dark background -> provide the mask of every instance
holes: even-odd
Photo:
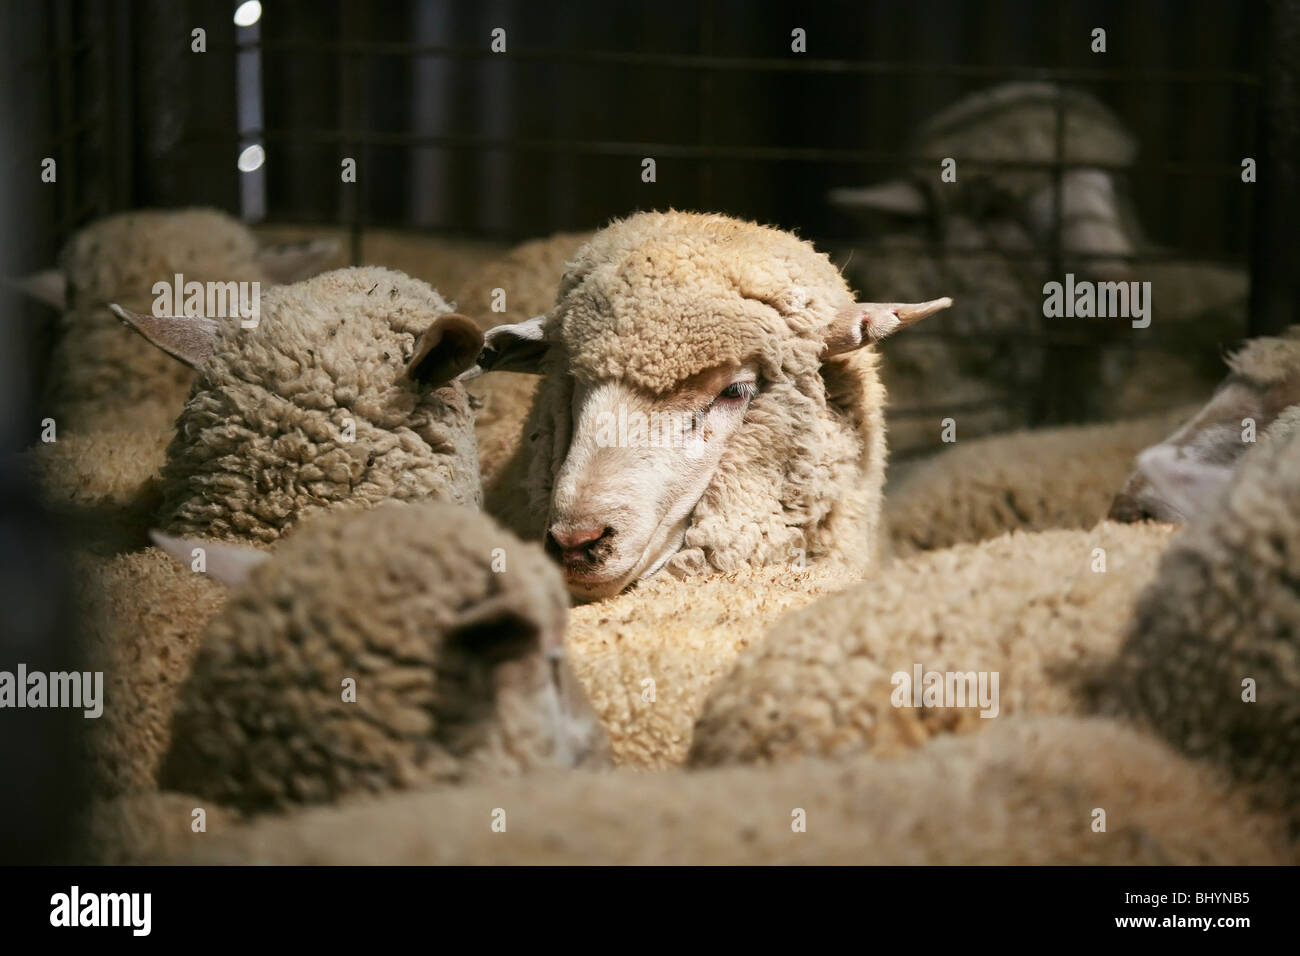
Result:
[[[1033,0],[884,0],[800,5],[763,0],[609,2],[265,0],[260,32],[269,220],[399,225],[451,234],[518,238],[595,225],[639,207],[708,208],[779,225],[816,238],[850,238],[855,223],[825,203],[826,189],[881,179],[897,168],[908,129],[965,93],[1009,79],[1064,78],[1100,96],[1140,138],[1140,165],[1132,180],[1142,219],[1154,239],[1189,254],[1241,260],[1248,252],[1251,220],[1247,191],[1231,188],[1255,144],[1265,4],[1227,0],[1094,0],[1062,4]],[[36,170],[45,154],[58,157],[63,188],[26,189],[24,215],[46,253],[75,226],[109,210],[204,203],[239,212],[233,0],[22,3],[5,52],[22,99],[9,175]],[[358,159],[358,185],[340,183],[339,159]],[[657,158],[658,183],[641,183],[640,159]],[[508,53],[489,53],[490,31],[506,28]],[[1107,28],[1108,53],[1090,53],[1090,31]],[[207,30],[208,53],[190,52],[190,30]],[[807,30],[807,54],[790,52],[792,28]]]

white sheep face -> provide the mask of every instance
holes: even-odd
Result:
[[[758,388],[755,366],[722,366],[696,374],[665,395],[649,395],[616,381],[574,385],[572,400],[572,438],[555,482],[546,538],[546,549],[559,561],[572,594],[587,601],[616,593],[637,580],[655,573],[679,549],[692,511],[713,480],[729,440],[743,422],[748,407]]]
[[[1300,399],[1300,380],[1280,382],[1266,388],[1234,375],[1220,387],[1211,400],[1189,421],[1162,442],[1140,452],[1135,470],[1112,503],[1108,517],[1122,521],[1152,520],[1185,524],[1211,508],[1221,497],[1243,455],[1282,410]]]
[[[542,374],[545,379],[530,419],[547,441],[527,453],[528,479],[516,491],[530,502],[529,533],[543,538],[548,552],[561,565],[570,594],[583,602],[608,597],[659,571],[684,550],[704,552],[719,539],[688,545],[702,506],[716,498],[750,510],[733,517],[751,538],[732,566],[746,561],[769,530],[796,540],[806,516],[787,514],[778,496],[781,467],[755,466],[755,460],[788,454],[816,424],[818,400],[826,400],[822,378],[809,376],[818,395],[801,394],[771,357],[709,366],[652,393],[627,380],[575,372],[570,344],[541,316],[516,325],[500,326],[488,331],[477,371],[507,370]],[[924,317],[952,305],[948,298],[919,303],[854,303],[839,310],[817,330],[819,340],[803,339],[803,351],[817,363],[867,346]],[[791,398],[801,401],[799,414],[788,411]],[[696,566],[684,561],[680,569],[689,572]],[[738,490],[748,480],[754,488]]]

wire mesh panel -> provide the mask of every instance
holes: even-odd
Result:
[[[366,229],[390,226],[457,236],[514,239],[594,226],[639,208],[707,208],[794,229],[832,251],[856,285],[864,262],[914,251],[875,241],[901,223],[867,218],[826,200],[831,191],[907,174],[940,182],[934,156],[917,157],[916,131],[930,118],[972,94],[1008,83],[1049,83],[1062,92],[1051,149],[1039,156],[956,159],[967,180],[1044,170],[1056,187],[1044,210],[1057,225],[1028,248],[939,240],[926,254],[1000,258],[1028,281],[1064,279],[1062,181],[1078,168],[1111,172],[1141,224],[1143,244],[1123,252],[1129,263],[1193,261],[1244,269],[1254,194],[1241,183],[1242,160],[1255,151],[1260,80],[1252,51],[1261,12],[1231,4],[1126,4],[940,3],[923,19],[908,3],[832,4],[794,13],[777,4],[670,3],[639,9],[597,4],[450,3],[267,2],[255,23],[237,25],[232,2],[138,2],[113,6],[54,4],[46,17],[49,111],[62,150],[84,166],[84,189],[59,194],[56,234],[111,208],[210,204],[241,211],[250,220],[343,225],[358,262]],[[1004,390],[947,405],[971,411],[1018,408],[1003,424],[1082,420],[1117,414],[1104,401],[1079,398],[1120,350],[1187,349],[1202,364],[1247,330],[1244,307],[1207,342],[1136,335],[1046,319],[1034,310],[1011,327],[945,320],[917,333],[943,337],[950,347],[1024,353]],[[1135,157],[1107,164],[1105,156],[1072,160],[1063,147],[1068,96],[1094,96],[1135,137]],[[938,402],[919,400],[895,388],[891,418],[924,420],[933,435]],[[656,164],[653,182],[642,176],[647,159]],[[927,450],[938,438],[899,451]]]

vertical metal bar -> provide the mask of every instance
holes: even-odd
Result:
[[[714,72],[709,70],[699,71],[700,94],[698,104],[698,142],[702,146],[712,142],[712,110],[714,91]],[[701,55],[711,55],[714,50],[714,31],[715,17],[714,0],[702,0],[699,7],[698,27],[700,35],[699,43]],[[697,183],[699,208],[712,211],[713,206],[713,164],[711,159],[701,159],[698,166]]]
[[[340,180],[342,217],[349,229],[351,265],[360,265],[362,261],[362,246],[363,236],[361,188],[370,171],[361,160],[356,134],[359,129],[361,92],[360,81],[360,53],[344,50],[338,54],[340,58],[340,114],[344,156],[349,156],[357,160],[357,183],[345,183]],[[339,40],[344,43],[357,37],[358,20],[355,0],[343,0],[339,21]],[[340,175],[343,156],[336,156],[334,166],[336,176]]]
[[[1250,335],[1275,334],[1300,320],[1300,230],[1300,177],[1296,168],[1300,160],[1300,0],[1270,0],[1264,8],[1262,44],[1264,48],[1261,103],[1258,115],[1257,182],[1247,187],[1255,191],[1255,217],[1252,241],[1252,282],[1248,329]]]
[[[262,83],[261,22],[255,22],[249,26],[235,26],[235,42],[253,44],[252,48],[235,51],[233,64],[236,84],[235,104],[239,134],[239,148],[241,152],[246,148],[261,143],[258,131],[264,126],[264,112],[262,100]],[[265,162],[250,171],[239,171],[240,216],[247,222],[258,222],[265,219],[267,210],[266,169]]]
[[[57,61],[57,96],[58,100],[57,129],[61,142],[55,157],[58,172],[57,183],[57,201],[59,222],[64,232],[58,237],[61,243],[76,224],[69,221],[78,207],[79,162],[75,162],[77,143],[67,136],[75,124],[75,98],[72,73],[72,15],[68,0],[63,0],[51,7],[54,30],[54,51]]]

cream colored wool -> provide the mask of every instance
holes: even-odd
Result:
[[[794,550],[866,566],[875,558],[885,452],[882,392],[871,347],[821,360],[828,331],[837,315],[855,306],[851,291],[827,257],[789,233],[709,213],[640,213],[603,228],[575,257],[544,330],[550,345],[542,364],[543,377],[520,446],[485,499],[487,509],[527,540],[544,535],[555,473],[567,447],[573,381],[617,380],[633,388],[662,393],[688,376],[723,363],[755,362],[763,383],[691,517],[681,548],[665,566],[678,574],[789,562]]]
[[[1141,587],[1154,576],[1158,558],[1175,530],[1169,525],[1127,525],[1105,522],[1088,531],[1015,533],[976,545],[962,545],[901,561],[867,581],[783,617],[763,639],[745,651],[729,674],[711,691],[695,729],[690,761],[697,766],[739,762],[777,762],[809,756],[840,757],[858,753],[892,754],[917,746],[936,735],[984,730],[1017,714],[1052,715],[1087,713],[1086,677],[1116,653]],[[981,707],[895,707],[893,675],[901,671],[911,678],[918,663],[924,672],[997,672],[999,684],[996,715],[981,718]]]
[[[422,280],[439,290],[455,290],[481,266],[496,259],[509,250],[508,244],[494,241],[433,235],[413,231],[367,227],[362,231],[359,264],[386,267]],[[255,234],[262,243],[292,243],[307,240],[329,239],[337,243],[338,253],[321,270],[340,268],[350,264],[350,235],[347,229],[333,226],[265,224],[252,227]]]
[[[345,795],[499,775],[600,756],[603,736],[589,710],[558,699],[545,651],[563,641],[567,597],[558,572],[537,546],[520,543],[477,511],[447,504],[390,502],[374,509],[319,517],[284,539],[270,560],[255,569],[207,630],[175,714],[171,749],[159,777],[162,784],[249,811],[333,801]]]
[[[186,836],[163,862],[217,864],[1272,864],[1297,862],[1275,817],[1255,813],[1211,770],[1174,754],[1161,742],[1099,720],[1011,719],[981,735],[941,739],[899,760],[857,758],[843,762],[813,761],[781,768],[739,767],[678,774],[578,773],[393,796],[350,806],[322,808],[230,827],[203,840]],[[793,832],[796,808],[805,812],[806,832]],[[1098,807],[1106,812],[1105,832],[1092,829]],[[491,822],[503,810],[507,827],[495,833]]]
[[[1106,515],[1114,494],[1126,483],[1135,454],[1160,439],[1194,411],[1181,409],[1141,419],[1110,424],[1024,431],[1001,436],[962,440],[959,423],[958,442],[950,449],[917,466],[887,497],[886,516],[893,553],[900,556],[991,538],[1008,531],[1091,527]]]
[[[160,550],[150,549],[108,557],[77,555],[72,571],[80,586],[76,598],[82,635],[91,660],[90,669],[104,671],[104,710],[102,716],[86,723],[93,793],[104,796],[155,788],[157,768],[170,740],[169,726],[179,688],[188,673],[204,627],[226,600],[226,587],[181,565]]]
[[[92,802],[84,824],[85,831],[77,864],[100,865],[128,865],[144,863],[168,853],[184,853],[230,827],[237,818],[227,810],[193,795],[170,792],[140,792]],[[204,811],[199,817],[194,814],[196,810]]]
[[[657,769],[681,763],[689,750],[692,728],[710,688],[730,670],[738,654],[764,634],[778,615],[861,580],[861,572],[832,562],[818,562],[801,569],[796,566],[752,568],[696,580],[682,580],[661,574],[629,591],[604,601],[573,608],[565,641],[572,666],[610,737],[615,760],[622,765]]]
[[[1244,456],[1219,507],[1193,523],[1163,558],[1156,578],[1141,596],[1134,621],[1114,668],[1101,685],[1103,705],[1109,711],[1138,717],[1181,750],[1226,766],[1244,785],[1259,787],[1262,797],[1295,815],[1300,803],[1300,591],[1296,584],[1300,563],[1300,435],[1279,433]]]
[[[457,307],[486,330],[496,325],[520,322],[549,311],[554,305],[559,285],[571,257],[592,237],[591,233],[561,233],[521,244],[499,258],[478,268],[455,293]],[[475,428],[483,486],[488,488],[512,453],[519,447],[523,427],[540,379],[535,375],[501,371],[472,380],[466,385],[476,407]],[[492,311],[498,302],[504,306],[504,311]],[[505,295],[498,301],[497,289]]]
[[[344,504],[373,505],[386,499],[437,499],[478,504],[480,491],[469,400],[461,383],[431,389],[408,381],[404,374],[420,334],[451,307],[426,283],[379,267],[336,270],[294,285],[276,287],[263,295],[260,324],[253,330],[231,324],[218,327],[215,351],[201,366],[194,390],[181,415],[163,472],[162,526],[172,534],[271,542],[304,516]],[[349,441],[349,422],[356,432]]]
[[[54,419],[63,432],[109,429],[168,430],[183,404],[194,377],[192,370],[171,359],[125,326],[106,306],[111,301],[143,313],[152,311],[154,283],[172,283],[177,273],[187,282],[271,282],[257,258],[258,246],[251,232],[236,219],[210,208],[129,212],[101,219],[78,232],[61,253],[60,264],[67,281],[68,303],[51,360],[49,393],[39,412]]]
[[[146,429],[61,433],[55,442],[37,444],[17,456],[22,468],[35,479],[44,506],[61,520],[79,548],[103,555],[148,545],[147,533],[162,490],[156,476],[165,459],[165,451],[169,438],[165,433]]]

